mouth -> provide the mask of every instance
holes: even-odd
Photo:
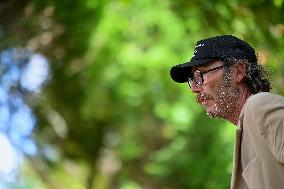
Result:
[[[208,103],[209,101],[215,99],[213,97],[208,95],[202,94],[198,95],[196,98],[196,102],[204,106],[204,105],[208,105]]]
[[[208,101],[210,100],[205,100],[201,101],[201,103],[203,106],[207,106],[208,105]]]

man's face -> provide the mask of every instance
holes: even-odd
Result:
[[[193,81],[191,88],[192,92],[197,93],[196,101],[202,105],[205,109],[207,113],[210,117],[219,117],[225,119],[232,115],[235,109],[238,102],[239,96],[239,92],[238,88],[234,85],[232,77],[232,73],[230,72],[230,68],[225,68],[220,69],[204,74],[203,77],[204,81],[202,85],[198,85]],[[193,68],[193,73],[197,69],[203,72],[210,69],[223,65],[222,61],[215,61],[205,65],[196,67]]]

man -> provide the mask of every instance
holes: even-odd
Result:
[[[228,35],[223,35],[202,40],[197,42],[192,58],[189,62],[172,67],[170,73],[173,80],[179,83],[188,82],[191,91],[197,94],[196,101],[203,106],[207,114],[211,117],[217,117],[225,119],[236,125],[237,127],[234,157],[234,163],[231,184],[231,189],[284,189],[284,97],[270,93],[271,86],[267,78],[264,70],[262,66],[258,64],[254,49],[246,42],[234,36]]]

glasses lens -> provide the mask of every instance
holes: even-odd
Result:
[[[196,84],[201,85],[203,84],[202,74],[200,70],[195,70],[194,73],[194,79],[196,83]]]
[[[188,77],[188,80],[187,81],[190,88],[191,88],[191,84],[193,81],[192,76]]]

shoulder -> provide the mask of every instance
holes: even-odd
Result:
[[[282,96],[270,93],[260,93],[252,96],[248,99],[244,109],[244,127],[250,134],[250,136],[255,136],[260,137],[264,144],[268,147],[275,157],[279,162],[284,163],[284,139],[283,141],[284,133],[284,97]]]
[[[267,92],[263,92],[255,94],[248,98],[248,99],[245,105],[245,109],[258,109],[259,111],[259,108],[269,107],[274,104],[277,104],[281,106],[281,103],[284,107],[284,97],[279,95]]]
[[[277,112],[278,116],[280,112],[283,116],[284,112],[284,97],[282,96],[271,93],[266,92],[262,92],[257,94],[250,96],[244,106],[244,116],[245,114],[247,119],[252,119],[255,121],[259,120],[258,121],[262,122],[269,114]],[[250,118],[247,117],[249,116]]]

